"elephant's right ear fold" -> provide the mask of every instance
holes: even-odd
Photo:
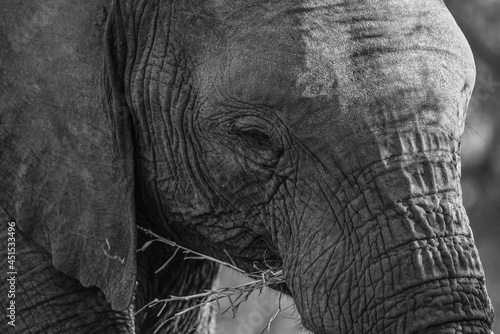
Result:
[[[85,286],[97,286],[102,289],[114,310],[123,310],[131,303],[136,283],[136,240],[132,127],[121,84],[124,68],[120,68],[124,50],[122,40],[106,50],[108,43],[91,37],[100,34],[111,40],[116,22],[110,7],[107,14],[106,26],[95,24],[97,6],[89,1],[76,7],[62,6],[44,20],[42,27],[32,27],[43,21],[29,22],[26,17],[36,17],[35,13],[5,11],[1,13],[0,44],[2,48],[0,55],[0,148],[0,206],[17,222],[18,228],[51,254],[54,266],[64,273],[77,279]]]

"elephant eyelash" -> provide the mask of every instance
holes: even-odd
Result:
[[[240,127],[233,124],[230,128],[229,132],[238,143],[235,147],[237,152],[248,159],[261,166],[271,167],[276,164],[282,154],[280,142],[272,133],[256,126],[246,126]]]
[[[272,142],[272,137],[268,133],[256,128],[248,128],[246,129],[239,129],[235,131],[237,135],[243,139],[246,143],[253,147],[264,149],[274,149]]]

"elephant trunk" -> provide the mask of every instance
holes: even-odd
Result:
[[[398,153],[369,164],[358,172],[345,174],[346,180],[336,186],[325,181],[318,185],[325,195],[323,199],[310,200],[297,229],[308,229],[311,237],[298,240],[298,244],[287,244],[284,260],[288,286],[293,295],[305,326],[317,333],[490,333],[493,313],[485,288],[484,274],[462,202],[460,185],[458,145],[456,141],[439,133],[419,134],[398,134],[397,147],[390,150]],[[378,152],[372,147],[358,155],[368,159],[384,151],[384,144],[378,143]],[[310,185],[301,184],[296,188],[311,193]]]

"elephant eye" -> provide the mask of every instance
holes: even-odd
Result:
[[[253,128],[243,129],[239,131],[239,135],[251,146],[260,149],[272,149],[273,147],[271,142],[271,138],[268,134],[263,131],[259,129]]]
[[[283,150],[281,139],[277,131],[271,123],[262,118],[250,116],[237,118],[230,126],[229,132],[238,143],[234,148],[241,154],[251,160],[260,165],[270,166],[276,163],[282,154]]]

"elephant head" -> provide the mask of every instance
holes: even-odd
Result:
[[[0,11],[1,143],[0,203],[4,219],[15,221],[27,253],[39,251],[56,271],[95,292],[101,289],[114,311],[126,310],[132,302],[138,272],[141,289],[150,284],[144,265],[150,260],[136,256],[137,238],[136,225],[146,226],[184,246],[236,264],[249,272],[272,261],[281,265],[287,283],[274,287],[293,297],[305,327],[317,333],[491,333],[493,312],[486,292],[484,275],[462,200],[460,181],[460,140],[465,124],[465,113],[474,82],[475,69],[468,44],[441,0],[271,1],[210,0],[204,1],[151,0],[31,1],[21,4],[10,0]],[[210,286],[214,269],[205,267],[185,277]],[[172,278],[166,275],[153,284],[170,286]],[[129,312],[118,318],[131,320]]]

